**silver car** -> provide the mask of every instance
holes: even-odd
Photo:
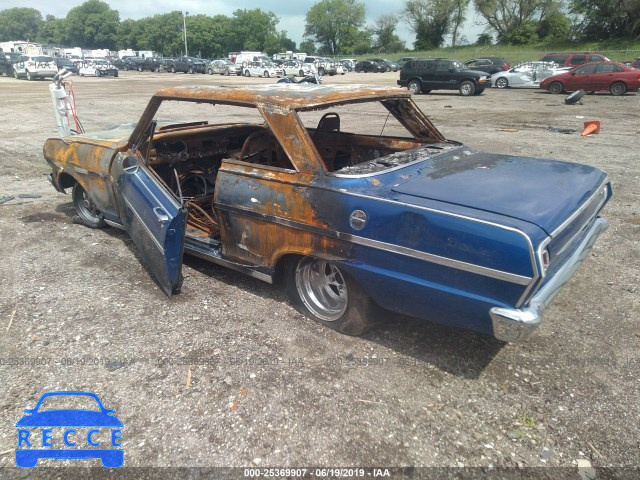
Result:
[[[239,65],[234,64],[234,63],[227,59],[218,59],[210,62],[210,63],[207,67],[207,72],[209,75],[218,74],[227,76],[231,74],[238,75],[242,75],[242,67]]]
[[[570,69],[570,67],[564,67],[552,62],[533,61],[520,64],[506,71],[497,72],[491,76],[491,84],[497,88],[518,87],[527,87],[534,88],[538,87],[541,81],[549,76],[554,75],[563,71]]]

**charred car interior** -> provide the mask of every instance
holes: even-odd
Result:
[[[220,231],[214,205],[217,173],[223,164],[245,164],[264,169],[294,173],[298,171],[294,163],[256,108],[219,104],[199,104],[165,101],[176,105],[162,105],[156,115],[158,119],[164,118],[163,106],[169,111],[186,117],[198,115],[210,118],[217,108],[238,109],[238,116],[247,119],[241,123],[215,123],[209,120],[170,122],[154,120],[139,151],[150,168],[178,199],[184,201],[188,209],[186,236],[194,240],[218,245]],[[368,115],[367,122],[362,122],[361,114],[351,106],[334,105],[297,113],[317,153],[325,172],[330,174],[355,175],[384,170],[451,147],[433,135],[419,140],[407,135],[407,129],[392,115],[393,109],[384,109],[385,103],[380,103],[378,113]],[[397,108],[394,102],[387,100],[386,104]]]

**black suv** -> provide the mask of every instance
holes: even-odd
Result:
[[[485,57],[481,58],[476,58],[465,62],[466,67],[473,70],[486,72],[487,74],[492,75],[499,72],[509,70],[510,67],[508,62],[504,58],[500,57]]]
[[[400,72],[400,79],[396,82],[399,86],[408,88],[413,94],[428,93],[432,90],[441,89],[457,89],[462,96],[478,95],[483,92],[485,88],[492,86],[486,72],[467,69],[461,61],[439,58],[431,58],[429,59],[417,59],[406,62]]]
[[[194,57],[185,56],[181,56],[177,58],[167,62],[167,67],[168,71],[172,73],[181,72],[188,73],[192,74],[196,72],[205,74],[206,69],[206,65],[204,61],[198,58]]]

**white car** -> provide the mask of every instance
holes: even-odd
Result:
[[[79,69],[79,76],[95,76],[99,77],[104,76],[109,76],[118,77],[118,69],[110,62],[107,60],[96,59],[98,60],[86,61],[82,63]]]
[[[244,67],[244,76],[250,77],[251,76],[259,76],[268,78],[271,77],[281,77],[285,75],[284,71],[281,67],[277,67],[270,63],[265,63],[256,61],[254,62],[248,62],[246,67]]]
[[[58,73],[57,67],[52,57],[41,55],[23,55],[18,57],[13,66],[13,72],[16,79],[21,78],[25,78],[28,80],[33,80],[39,78],[52,77]]]
[[[518,87],[527,87],[534,88],[539,87],[540,82],[549,76],[571,69],[571,67],[564,67],[552,62],[534,61],[520,64],[506,71],[497,72],[491,76],[491,84],[497,88]]]

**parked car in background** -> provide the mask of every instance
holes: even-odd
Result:
[[[22,55],[18,57],[13,65],[13,73],[15,78],[24,78],[28,80],[40,79],[41,78],[52,77],[57,74],[58,69],[52,57],[41,55]]]
[[[120,60],[122,60],[122,67],[117,67],[125,71],[133,70],[141,72],[145,69],[145,58],[139,57],[131,56],[129,57],[124,57]]]
[[[510,65],[504,58],[500,57],[485,57],[469,60],[464,62],[465,66],[469,69],[477,71],[482,71],[492,75],[499,72],[509,70]]]
[[[399,70],[403,67],[406,62],[417,59],[415,58],[417,57],[404,57],[402,58],[396,62],[397,65]]]
[[[632,61],[630,66],[633,68],[640,69],[640,57],[639,57]]]
[[[314,64],[318,75],[322,76],[327,75],[335,75],[337,72],[337,70],[331,59],[325,58],[326,57],[313,56],[307,55],[304,60],[304,63],[310,64]]]
[[[350,72],[354,71],[355,66],[357,62],[357,61],[350,59],[344,59],[339,61],[342,63],[342,64],[346,71]]]
[[[247,62],[247,64],[244,68],[243,74],[247,77],[253,76],[266,77],[264,78],[275,77],[280,77],[285,76],[284,70],[280,67],[277,67],[273,62],[267,62],[255,61],[253,62]]]
[[[99,77],[108,76],[117,77],[119,76],[117,67],[114,66],[110,61],[102,59],[97,59],[90,61],[85,61],[79,69],[79,76],[94,76]]]
[[[577,67],[569,71],[548,77],[541,82],[540,87],[551,93],[558,94],[567,91],[575,91],[581,89],[588,91],[608,91],[613,95],[622,95],[629,91],[636,91],[640,86],[640,72],[635,69],[626,67],[614,61],[590,63]]]
[[[195,57],[181,56],[171,60],[167,64],[169,72],[173,73],[180,72],[193,74],[197,72],[198,73],[205,73],[207,66],[203,60]]]
[[[63,57],[55,57],[54,61],[59,72],[63,68],[70,72],[75,74],[79,74],[79,69],[75,62],[70,59]]]
[[[388,72],[391,71],[395,72],[399,69],[397,64],[396,63],[383,58],[370,58],[366,60],[374,61],[378,63],[384,67],[384,70]]]
[[[183,252],[271,283],[280,279],[295,308],[318,323],[343,333],[360,334],[379,318],[382,310],[490,334],[503,341],[525,341],[540,324],[550,302],[575,273],[608,223],[598,215],[611,196],[610,182],[605,172],[589,165],[478,151],[443,136],[404,89],[350,85],[268,85],[248,86],[172,86],[155,93],[138,121],[99,132],[47,139],[42,150],[50,170],[49,180],[59,193],[72,189],[72,200],[81,221],[91,227],[114,226],[128,233],[139,257],[168,296],[192,287],[182,284]],[[185,301],[201,302],[195,291]],[[74,228],[66,235],[82,236]],[[105,257],[93,261],[111,262]]]
[[[311,64],[307,63],[297,60],[286,60],[281,63],[279,67],[283,69],[285,75],[291,75],[304,77],[313,74],[313,70]]]
[[[550,62],[533,61],[520,64],[506,71],[501,71],[491,76],[491,84],[497,88],[518,87],[530,87],[534,88],[539,87],[540,82],[544,79],[548,77],[571,69],[571,67],[566,67]]]
[[[370,60],[365,60],[357,62],[353,70],[358,73],[367,73],[369,72],[378,73],[386,71],[386,67],[382,65],[376,61]]]
[[[242,75],[242,69],[241,65],[237,65],[232,62],[228,59],[217,59],[212,61],[211,61],[207,67],[207,73],[210,75],[216,74],[228,76],[233,74],[234,75]]]
[[[457,89],[462,96],[478,95],[482,93],[484,89],[492,85],[486,72],[470,70],[461,61],[441,58],[411,60],[405,63],[400,72],[400,78],[397,82],[400,87],[407,87],[413,94],[426,93],[438,89]]]
[[[3,53],[5,52],[0,52],[0,75],[13,76],[13,68],[12,63],[9,58],[7,58]]]
[[[158,72],[162,69],[163,65],[163,59],[159,57],[145,57],[144,60],[143,70],[146,70],[154,72]]]
[[[591,53],[547,53],[540,57],[539,61],[551,62],[566,66],[573,67],[587,63],[605,61],[611,61],[607,57],[601,54]]]

